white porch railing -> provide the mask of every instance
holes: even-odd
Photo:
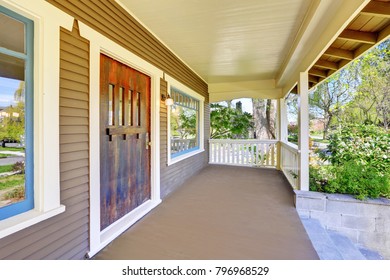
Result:
[[[209,159],[210,164],[236,165],[241,166],[266,167],[276,167],[277,163],[277,140],[244,140],[222,139],[209,139],[210,146]]]
[[[281,162],[280,166],[285,176],[294,189],[299,187],[299,183],[298,177],[299,175],[299,161],[298,163],[299,152],[298,147],[295,145],[290,143],[280,142],[281,147],[280,152],[281,150]]]

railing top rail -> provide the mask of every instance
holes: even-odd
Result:
[[[278,142],[278,140],[273,140],[263,139],[265,140],[257,139],[209,139],[209,142],[212,143],[227,143],[246,144],[255,143],[259,144],[263,143],[274,144]]]
[[[282,147],[284,147],[291,151],[292,152],[299,153],[299,150],[297,145],[289,142],[281,142]]]

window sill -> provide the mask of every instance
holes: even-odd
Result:
[[[1,221],[0,222],[0,239],[17,232],[38,223],[52,217],[64,212],[65,210],[65,205],[60,205],[60,206],[49,211],[43,212],[35,210],[32,210]]]
[[[168,162],[167,165],[169,166],[186,159],[198,154],[199,154],[205,151],[204,149],[200,149],[193,151],[179,156],[172,159],[170,158],[168,158]]]

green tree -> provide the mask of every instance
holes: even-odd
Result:
[[[14,94],[14,98],[17,103],[16,106],[10,106],[4,109],[2,117],[0,121],[0,140],[5,140],[21,142],[21,138],[25,132],[25,109],[24,96],[25,86],[24,88],[25,82],[21,81],[18,88]],[[1,143],[4,147],[5,142]]]
[[[356,77],[356,81],[358,85],[352,101],[348,103],[344,111],[344,121],[350,123],[361,123],[380,125],[389,130],[390,122],[390,40],[387,40],[347,67],[346,70],[350,72],[352,71],[358,73]]]
[[[246,112],[242,112],[236,109],[230,107],[226,107],[218,104],[211,104],[210,123],[211,121],[211,133],[210,138],[217,139],[227,139],[248,138],[249,129],[253,128],[252,118],[251,114]]]
[[[325,139],[333,122],[339,121],[344,107],[352,98],[352,92],[356,84],[356,77],[352,71],[342,70],[322,83],[313,91],[309,94],[309,100],[311,115],[318,119],[320,119],[324,124],[323,138]]]

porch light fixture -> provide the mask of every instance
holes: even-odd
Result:
[[[172,98],[171,98],[169,94],[167,94],[167,96],[163,94],[161,96],[161,100],[164,101],[165,101],[165,105],[168,106],[170,106],[174,104],[174,102]]]

